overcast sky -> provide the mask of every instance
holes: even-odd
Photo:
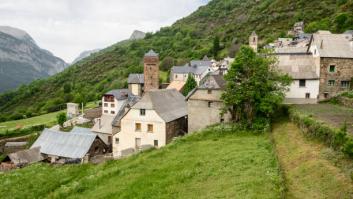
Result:
[[[24,30],[30,34],[40,47],[50,51],[67,62],[73,61],[82,51],[87,50],[106,47],[121,40],[129,38],[130,34],[135,30],[140,30],[146,32],[156,31],[161,27],[170,25],[177,20],[193,12],[200,6],[206,4],[208,0],[0,0],[0,25],[5,25],[19,28]]]

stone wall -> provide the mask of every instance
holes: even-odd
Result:
[[[157,57],[145,57],[144,60],[144,92],[148,92],[150,90],[155,89],[159,89],[159,58]]]
[[[220,114],[223,103],[220,99],[222,91],[220,90],[213,90],[210,95],[207,90],[198,89],[188,100],[187,105],[188,103],[188,132],[193,132],[199,130],[208,126],[222,122],[222,121],[227,122],[231,121],[231,117],[230,114],[225,114],[222,119]]]
[[[335,58],[321,58],[320,61],[320,80],[319,99],[321,100],[325,99],[325,93],[329,94],[328,95],[327,98],[330,98],[340,93],[348,90],[350,88],[342,88],[341,85],[341,81],[348,81],[350,82],[353,76],[353,59]],[[329,69],[330,65],[335,65],[336,69],[335,72],[330,72]],[[335,80],[335,85],[333,86],[329,86],[328,83],[329,80]]]
[[[338,99],[339,103],[340,104],[347,107],[352,108],[353,108],[353,99],[351,98],[340,96],[336,99]]]

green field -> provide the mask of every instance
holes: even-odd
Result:
[[[12,130],[18,128],[24,128],[37,125],[42,125],[42,124],[50,126],[56,124],[56,118],[57,114],[61,112],[65,112],[65,109],[64,111],[60,111],[42,115],[30,118],[18,120],[9,121],[0,123],[0,134],[5,131],[8,130]]]
[[[215,127],[200,133],[196,133],[177,140],[162,149],[149,151],[121,160],[111,161],[98,165],[78,165],[52,166],[45,164],[36,164],[25,168],[0,175],[0,185],[1,198],[189,198],[250,198],[273,199],[282,197],[284,189],[276,158],[268,134],[257,135],[247,132],[237,132],[231,129],[226,130]]]
[[[341,153],[336,152],[331,149],[305,137],[294,124],[287,122],[274,124],[273,133],[273,137],[280,164],[284,172],[284,176],[287,190],[286,194],[286,198],[353,198],[353,161],[345,158]]]

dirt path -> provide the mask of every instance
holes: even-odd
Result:
[[[335,166],[334,162],[327,159],[323,154],[331,149],[328,148],[306,138],[303,135],[295,125],[289,122],[282,122],[274,125],[273,133],[273,137],[276,147],[276,149],[281,166],[283,170],[287,188],[286,198],[296,198],[300,199],[309,198],[353,198],[353,183],[349,176],[344,173],[341,169]]]

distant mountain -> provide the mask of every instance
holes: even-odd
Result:
[[[29,34],[22,30],[16,28],[5,26],[0,26],[0,93],[17,87],[21,84],[26,84],[36,79],[50,76],[62,71],[67,67],[67,64],[61,59],[55,56],[48,51],[40,48],[35,42]]]
[[[144,39],[146,34],[144,32],[137,30],[135,30],[130,37],[130,40],[133,40]]]
[[[92,54],[97,52],[101,50],[102,49],[94,49],[92,50],[83,51],[81,54],[80,52],[80,55],[71,63],[74,64],[83,59],[91,55]]]

